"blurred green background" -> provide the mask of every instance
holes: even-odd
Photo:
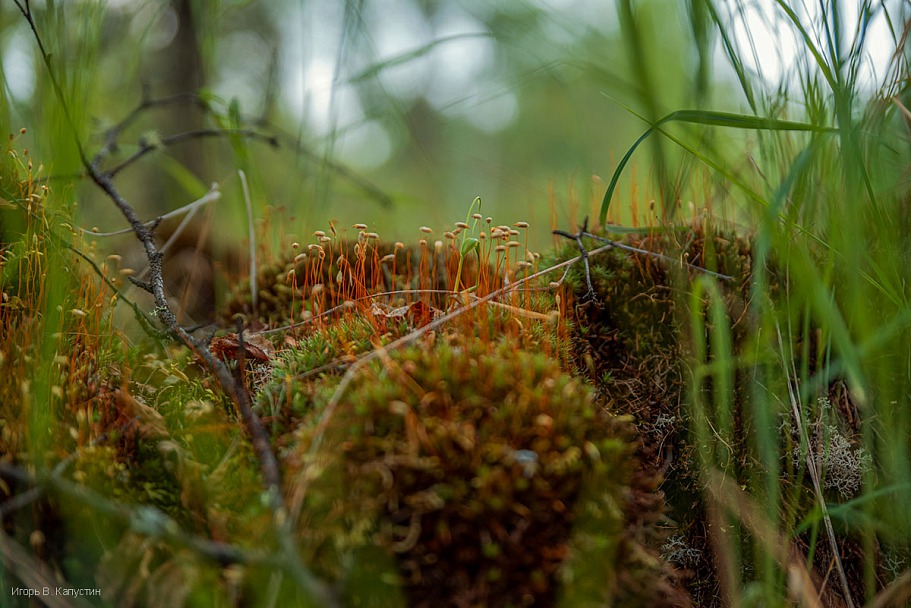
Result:
[[[752,88],[773,91],[795,82],[794,27],[774,2],[752,4],[665,1],[607,2],[592,0],[420,0],[309,0],[264,2],[178,0],[115,2],[47,2],[35,7],[55,71],[59,73],[90,155],[101,145],[104,130],[128,116],[142,100],[204,92],[209,111],[184,102],[144,111],[119,138],[119,158],[128,157],[141,142],[219,125],[249,128],[281,138],[278,149],[257,141],[233,142],[227,138],[196,139],[163,148],[125,169],[116,180],[123,193],[149,217],[191,201],[216,180],[226,196],[218,205],[219,235],[246,234],[237,168],[244,168],[251,177],[257,217],[264,217],[266,204],[284,210],[278,222],[286,232],[308,234],[335,218],[343,226],[364,221],[388,238],[416,238],[418,225],[440,226],[461,219],[476,194],[484,200],[484,212],[504,223],[531,221],[535,247],[548,246],[552,223],[564,228],[597,209],[617,161],[648,125],[631,111],[653,120],[679,108],[750,111],[749,101],[724,53],[727,43],[742,60]],[[58,188],[67,187],[81,204],[83,224],[106,231],[124,226],[87,180],[65,179],[80,172],[79,162],[27,25],[12,3],[4,2],[0,23],[3,93],[0,97],[0,121],[11,132],[27,126],[26,144]],[[692,177],[689,157],[665,142],[659,149],[643,145],[620,184],[612,220],[649,222],[645,209],[658,195],[658,172],[685,206],[706,196],[703,172]],[[734,156],[745,140],[735,132],[688,134],[698,146]],[[869,64],[884,72],[889,57],[874,47]],[[796,7],[810,21],[817,9]],[[881,10],[875,22],[877,35],[885,25]],[[796,108],[762,108],[785,115]],[[721,37],[713,20],[728,30]]]

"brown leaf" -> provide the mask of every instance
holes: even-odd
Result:
[[[149,439],[162,439],[170,436],[163,417],[158,411],[126,392],[118,389],[114,393],[122,408],[122,412],[131,418],[136,420],[135,428],[142,437]]]
[[[410,306],[409,315],[413,324],[417,327],[423,327],[444,314],[443,311],[434,308],[422,301],[417,301]]]
[[[268,339],[259,334],[244,333],[244,356],[263,361],[269,361],[273,357],[274,349]],[[226,361],[239,359],[240,343],[237,334],[233,333],[222,337],[213,338],[209,346],[213,354]]]

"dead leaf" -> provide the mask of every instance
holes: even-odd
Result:
[[[118,389],[113,392],[122,408],[122,412],[132,419],[136,420],[135,430],[143,437],[147,439],[162,439],[170,436],[163,417],[159,412],[125,391]]]
[[[422,327],[443,316],[443,311],[434,308],[422,301],[417,301],[409,307],[409,314],[415,327]]]
[[[274,348],[267,338],[259,334],[244,332],[244,356],[262,361],[270,361],[274,354]],[[209,346],[213,354],[226,361],[239,359],[240,343],[236,334],[229,334],[225,336],[213,338]]]

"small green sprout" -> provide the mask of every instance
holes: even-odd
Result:
[[[461,293],[470,293],[478,288],[476,284],[464,290],[460,290],[461,284],[461,276],[463,268],[463,263],[466,256],[473,252],[477,254],[480,262],[480,255],[479,251],[480,243],[479,237],[469,236],[469,232],[474,234],[477,230],[480,216],[481,204],[481,200],[480,196],[476,196],[469,208],[464,224],[470,226],[470,230],[462,232],[462,242],[460,248],[460,255],[455,282],[455,291]],[[473,213],[476,204],[477,206],[477,211]]]

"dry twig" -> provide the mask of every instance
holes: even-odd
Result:
[[[583,303],[592,301],[597,298],[592,284],[588,259],[589,254],[582,240],[583,237],[590,238],[602,243],[611,248],[616,248],[651,257],[671,263],[680,265],[723,280],[733,280],[734,277],[700,267],[659,253],[646,250],[628,245],[596,235],[588,231],[588,218],[587,215],[576,233],[572,233],[562,230],[552,230],[553,234],[575,241],[584,261],[587,290],[582,299]]]

